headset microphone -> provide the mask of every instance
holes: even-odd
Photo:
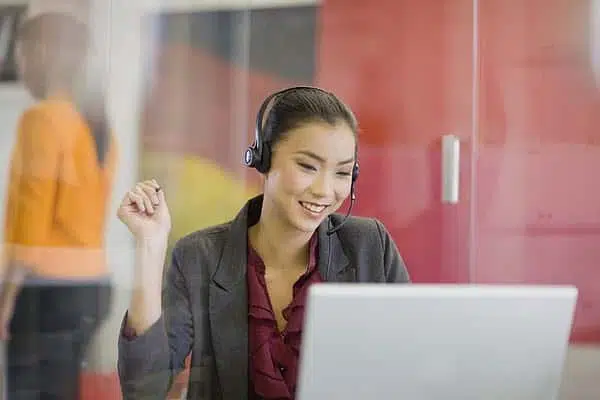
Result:
[[[350,205],[346,214],[340,223],[336,226],[332,228],[330,227],[325,233],[329,236],[338,231],[345,223],[349,217],[351,213],[355,200],[356,200],[355,189],[354,180],[351,185]],[[331,222],[329,225],[331,226]]]

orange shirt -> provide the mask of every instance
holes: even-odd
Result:
[[[85,121],[70,102],[59,99],[44,100],[23,113],[19,123],[17,141],[13,150],[10,170],[5,225],[6,257],[30,268],[35,276],[58,279],[96,278],[107,274],[104,250],[104,235],[107,212],[116,161],[116,148],[114,137],[104,165],[98,164],[93,136]]]

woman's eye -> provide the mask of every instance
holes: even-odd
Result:
[[[316,168],[308,164],[300,162],[298,162],[298,165],[302,168],[306,170],[313,171],[317,170],[316,169]]]
[[[351,173],[349,172],[343,171],[341,171],[337,173],[339,177],[340,176],[347,177],[351,175]]]

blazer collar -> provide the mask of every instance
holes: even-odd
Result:
[[[260,215],[260,211],[262,204],[262,195],[250,199],[231,222],[221,258],[213,276],[213,281],[223,289],[227,291],[234,287],[238,286],[240,282],[245,282],[246,274],[247,250],[247,236],[249,219],[255,218]]]

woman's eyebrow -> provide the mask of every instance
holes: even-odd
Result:
[[[294,153],[306,156],[315,160],[321,163],[325,163],[326,162],[325,158],[324,158],[313,152],[308,150],[301,150]],[[338,162],[338,165],[344,165],[349,164],[354,162],[354,157],[349,158],[349,159]]]

